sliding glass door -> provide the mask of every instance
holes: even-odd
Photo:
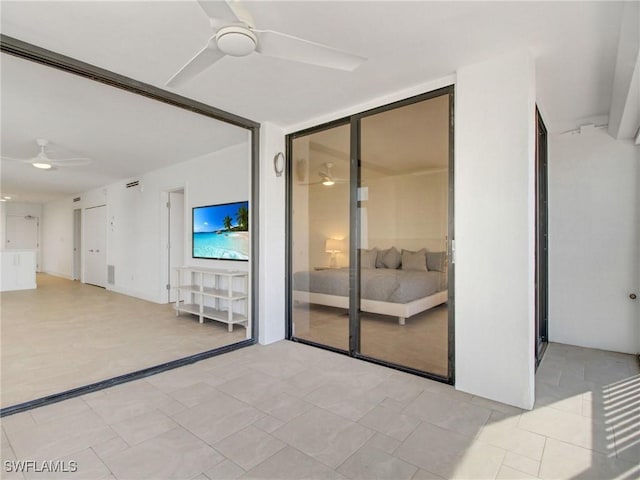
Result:
[[[290,152],[291,161],[290,190],[290,260],[293,289],[291,312],[291,329],[295,337],[343,351],[349,351],[349,319],[345,312],[348,307],[348,299],[343,296],[349,287],[349,175],[350,127],[348,123],[298,136],[292,142]]]
[[[341,121],[289,136],[289,286],[289,335],[291,339],[339,350],[352,355],[448,381],[453,381],[453,307],[451,247],[452,232],[452,122],[453,86],[350,117]]]
[[[360,354],[444,377],[448,377],[448,334],[447,277],[449,158],[449,95],[440,96],[365,116],[360,119],[360,190],[359,201],[360,235]]]

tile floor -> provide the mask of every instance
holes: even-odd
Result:
[[[335,478],[359,479],[520,478],[562,478],[625,479],[640,478],[640,370],[634,356],[555,344],[551,344],[537,375],[537,404],[529,412],[456,391],[445,385],[300,344],[284,341],[268,346],[254,346],[168,372],[2,419],[2,478],[222,479],[243,478],[268,479]],[[35,461],[41,471],[45,461],[61,460],[58,466],[78,465],[76,473],[14,473],[6,471],[15,459]]]

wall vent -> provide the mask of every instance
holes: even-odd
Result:
[[[135,181],[130,182],[126,184],[126,188],[130,188],[135,187],[139,185],[139,180],[135,180]]]
[[[108,284],[113,285],[115,284],[115,266],[113,265],[108,265],[107,274],[107,280]]]
[[[81,197],[75,197],[73,200],[74,204],[76,202],[79,202],[81,199]]]

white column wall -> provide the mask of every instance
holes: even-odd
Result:
[[[533,60],[527,52],[517,52],[496,59],[462,68],[457,73],[455,124],[455,309],[456,313],[455,344],[456,388],[460,390],[523,408],[531,409],[534,402],[534,234],[535,70]]]
[[[274,124],[262,123],[260,134],[260,212],[259,291],[259,342],[264,345],[283,339],[285,335],[285,303],[286,299],[285,282],[285,232],[286,206],[285,202],[286,178],[284,173],[279,178],[275,173],[273,159],[277,152],[285,152],[285,142],[284,131]]]

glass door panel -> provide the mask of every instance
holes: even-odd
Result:
[[[447,300],[449,208],[450,120],[450,95],[446,94],[362,117],[360,123],[359,255],[360,261],[360,354],[376,359],[443,377],[449,377],[449,321]]]
[[[349,349],[349,257],[350,125],[345,124],[294,138],[292,142],[291,157],[292,166],[291,195],[291,299],[292,337],[346,351]]]

